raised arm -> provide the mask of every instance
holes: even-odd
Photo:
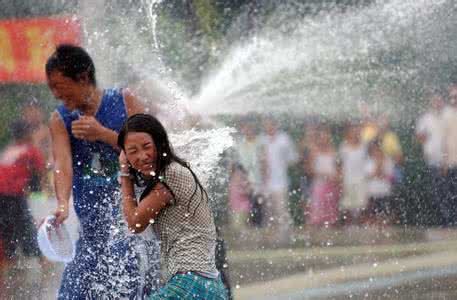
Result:
[[[119,160],[120,161],[121,179],[121,188],[123,203],[123,212],[128,225],[129,230],[134,233],[141,233],[151,224],[163,208],[170,204],[173,197],[170,191],[161,183],[157,184],[145,198],[138,204],[137,203],[134,193],[133,184],[128,174],[128,163],[123,152],[122,151]]]
[[[56,217],[56,223],[59,224],[63,223],[68,217],[69,211],[69,201],[71,194],[73,174],[70,141],[68,133],[62,120],[56,111],[54,112],[51,117],[49,125],[52,139],[52,149],[54,160],[54,184],[57,201],[58,206],[54,214]]]

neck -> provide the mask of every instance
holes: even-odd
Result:
[[[96,114],[97,111],[101,101],[102,96],[102,92],[98,89],[95,87],[89,89],[85,97],[85,105],[80,110],[86,115],[92,116]]]

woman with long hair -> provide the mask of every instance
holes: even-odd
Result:
[[[172,298],[185,299],[227,299],[227,294],[215,264],[216,231],[213,216],[208,201],[208,195],[197,177],[188,164],[174,153],[165,130],[161,123],[153,116],[145,114],[137,114],[130,117],[121,130],[118,137],[118,145],[122,150],[119,160],[121,172],[120,176],[124,215],[130,230],[134,233],[144,232],[150,225],[161,241],[161,253],[166,284],[158,293],[153,295],[150,299],[168,299]],[[135,185],[146,186],[138,200],[135,196]]]

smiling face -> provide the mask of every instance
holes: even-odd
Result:
[[[142,132],[131,132],[126,135],[125,141],[125,152],[128,160],[134,169],[146,176],[151,176],[156,169],[157,157],[157,149],[154,142],[152,138],[149,134]]]
[[[77,109],[83,110],[87,104],[85,95],[87,94],[88,86],[87,80],[76,81],[69,77],[64,76],[60,71],[53,71],[48,75],[47,80],[48,85],[53,94],[57,99],[61,100],[66,107],[71,111]]]

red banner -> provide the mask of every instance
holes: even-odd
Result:
[[[80,28],[80,24],[74,19],[60,17],[62,18],[11,19],[13,20],[0,20],[0,82],[42,82],[46,80],[45,71],[45,64],[49,56],[54,52],[56,45],[63,43],[79,44],[81,39]]]

